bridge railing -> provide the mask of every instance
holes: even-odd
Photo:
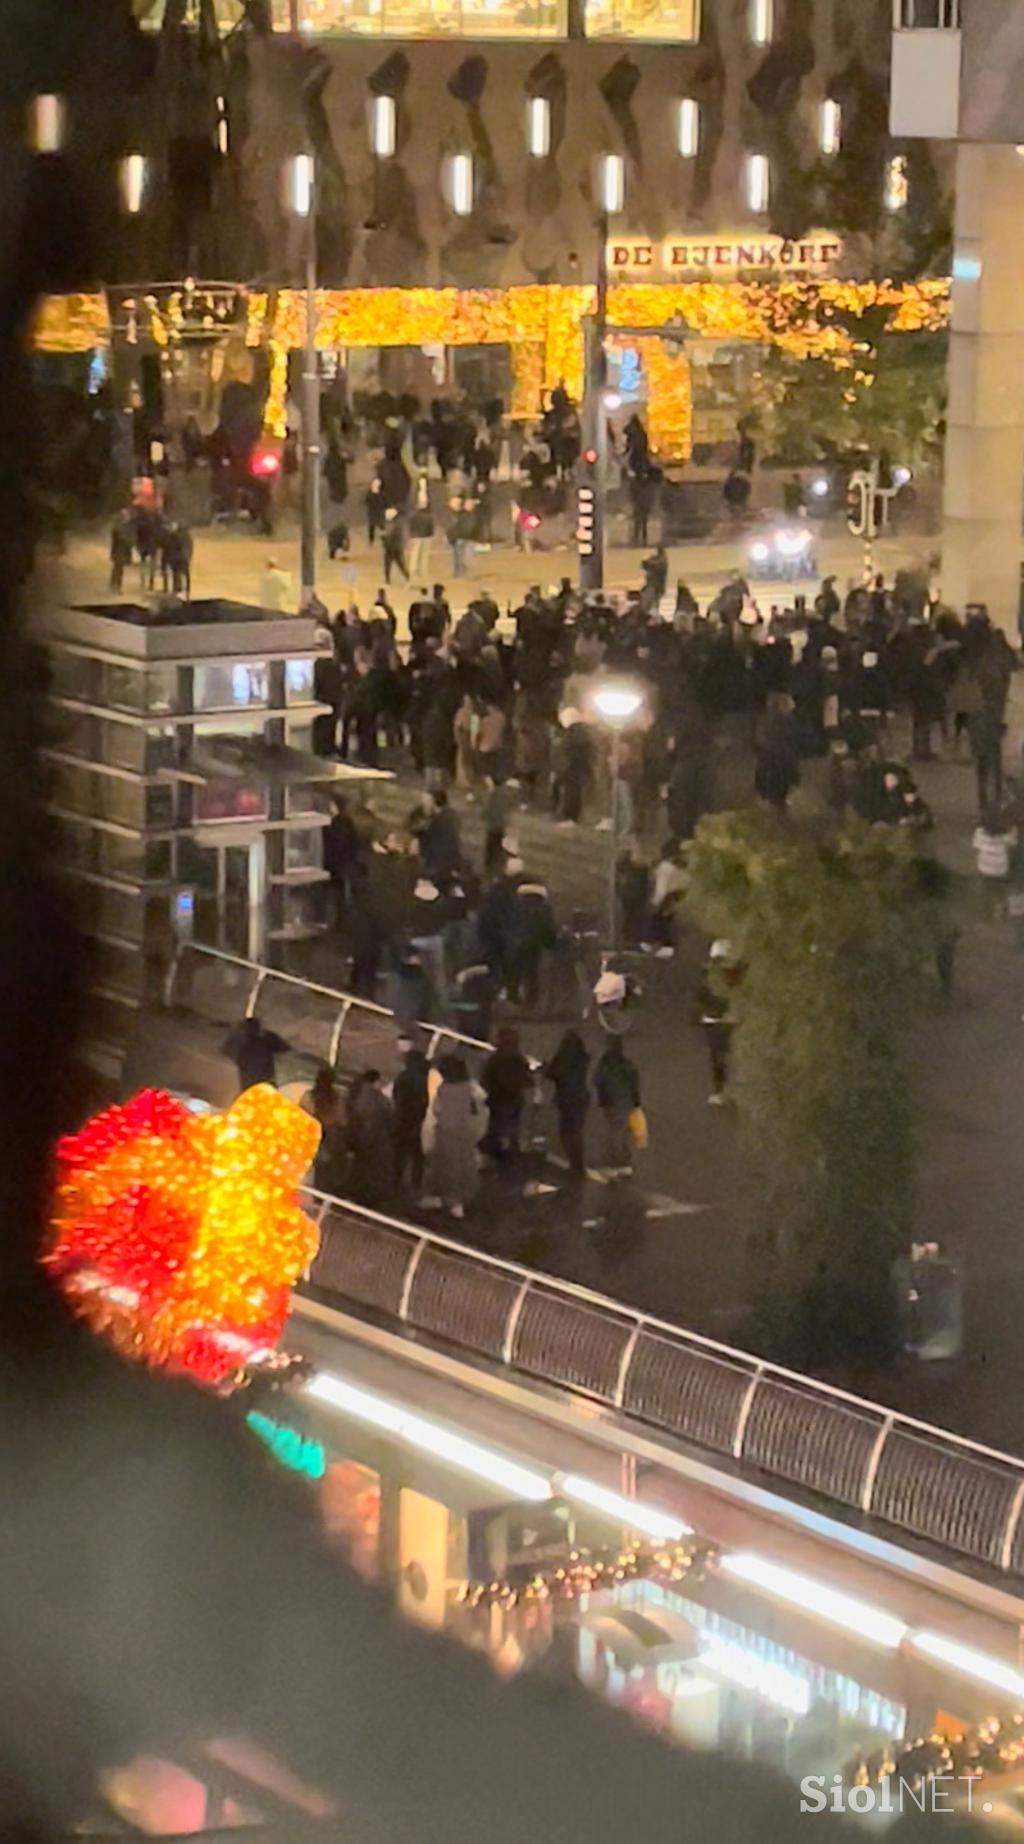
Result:
[[[306,1205],[321,1223],[321,1246],[307,1279],[318,1292],[550,1384],[578,1391],[675,1439],[698,1446],[732,1466],[741,1466],[1005,1574],[1024,1575],[1024,1462],[638,1311],[606,1297],[380,1214],[310,1191]]]
[[[197,943],[186,943],[176,951],[164,985],[164,1003],[169,1007],[182,1007],[211,1023],[229,1029],[243,1017],[256,1016],[269,1028],[278,1031],[295,1051],[335,1067],[341,1063],[390,1069],[397,1060],[398,1021],[387,1007],[311,980],[279,970]],[[493,1048],[489,1043],[449,1027],[425,1021],[420,1026],[428,1056],[433,1057],[447,1050],[464,1054],[474,1065]]]
[[[310,1191],[308,1204],[321,1223],[321,1247],[308,1278],[317,1289],[511,1369],[581,1392],[683,1441],[999,1571],[1024,1576],[1024,1462],[639,1312],[608,1298],[347,1202]],[[325,1062],[388,1067],[397,1054],[398,1023],[387,1007],[199,944],[186,944],[175,955],[166,984],[166,1000],[227,1029],[245,1015],[257,1015],[299,1051]],[[476,1063],[492,1046],[450,1028],[422,1024],[430,1055],[448,1046]]]

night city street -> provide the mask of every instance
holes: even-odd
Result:
[[[0,0],[0,1373],[0,1839],[22,1844],[149,1837],[287,1844],[765,1844],[864,1838],[1014,1838],[1024,1831],[1024,525],[1024,0]]]

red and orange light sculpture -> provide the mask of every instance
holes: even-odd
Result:
[[[129,1356],[213,1383],[221,1381],[255,1352],[276,1346],[288,1315],[290,1290],[317,1250],[317,1230],[299,1207],[296,1190],[317,1149],[321,1130],[315,1120],[268,1085],[247,1090],[223,1113],[198,1116],[180,1101],[160,1091],[146,1091],[127,1104],[108,1109],[58,1145],[56,1197],[46,1263],[79,1314]]]

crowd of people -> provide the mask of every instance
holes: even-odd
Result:
[[[461,1221],[478,1194],[482,1164],[514,1168],[524,1150],[524,1134],[530,1105],[549,1091],[555,1110],[564,1165],[573,1184],[586,1177],[585,1129],[593,1101],[602,1116],[608,1176],[625,1178],[632,1173],[634,1153],[647,1143],[639,1072],[619,1037],[612,1037],[595,1064],[578,1028],[566,1029],[551,1059],[540,1065],[525,1056],[515,1027],[502,1024],[475,1075],[462,1049],[448,1047],[431,1060],[415,1024],[398,1041],[402,1067],[390,1082],[370,1066],[344,1087],[333,1069],[322,1066],[300,1100],[321,1126],[322,1137],[310,1177],[315,1188],[380,1211],[411,1203],[423,1210],[442,1210]],[[230,1033],[223,1050],[235,1062],[241,1089],[278,1079],[278,1059],[290,1049],[286,1041],[255,1018],[246,1018]]]
[[[622,597],[579,593],[567,578],[547,593],[532,587],[504,623],[494,597],[480,587],[457,618],[442,585],[416,590],[408,611],[408,649],[397,645],[397,618],[385,585],[365,616],[353,604],[328,620],[333,650],[318,665],[317,695],[332,708],[319,722],[314,747],[374,767],[382,757],[411,764],[434,794],[453,788],[483,801],[492,838],[487,869],[494,870],[512,804],[548,809],[567,828],[594,817],[604,824],[615,802],[622,834],[665,832],[684,842],[714,801],[716,744],[727,735],[749,744],[755,794],[784,809],[809,759],[825,760],[830,804],[871,821],[927,826],[929,812],[893,742],[896,713],[910,716],[913,761],[966,749],[974,763],[980,817],[1000,812],[1004,797],[1003,730],[1015,652],[982,608],[959,615],[929,606],[920,584],[887,586],[881,577],[841,599],[830,577],[809,607],[799,595],[790,609],[759,609],[740,573],[733,574],[704,611],[681,582],[666,614],[668,558],[660,547],[644,562],[644,586]],[[612,751],[593,698],[597,687],[606,675],[626,675],[642,691],[641,718]]]
[[[981,815],[975,844],[987,882],[1009,875],[1016,838],[1003,775],[1003,719],[1016,655],[981,608],[960,617],[929,607],[914,583],[853,588],[843,602],[829,579],[812,604],[762,613],[737,575],[701,610],[683,583],[666,617],[663,555],[653,554],[641,589],[625,598],[580,594],[566,581],[547,595],[531,589],[507,626],[484,590],[456,618],[440,585],[413,598],[408,651],[397,646],[395,616],[384,592],[366,619],[351,607],[331,622],[332,652],[321,661],[318,694],[332,708],[318,720],[317,748],[351,759],[418,769],[422,783],[402,824],[384,823],[365,799],[338,795],[323,839],[332,927],[349,964],[342,981],[355,994],[387,1003],[404,1035],[405,1067],[390,1091],[369,1071],[344,1103],[344,1178],[338,1179],[341,1115],[320,1156],[335,1175],[323,1185],[376,1205],[419,1193],[461,1215],[474,1196],[480,1154],[500,1165],[517,1157],[527,1099],[541,1080],[505,1019],[585,1015],[595,972],[580,915],[561,916],[518,840],[523,808],[550,812],[566,830],[618,816],[617,890],[622,953],[674,954],[686,885],[685,843],[714,801],[721,752],[748,763],[751,796],[782,812],[815,759],[817,789],[835,810],[871,824],[927,830],[932,815],[894,741],[898,717],[919,759],[969,748]],[[596,1068],[574,1024],[547,1066],[565,1163],[576,1178],[585,1168],[585,1122],[593,1105],[603,1118],[602,1161],[611,1172],[627,1172],[643,1139],[640,1074],[619,1038],[610,1041]],[[727,942],[712,944],[694,1010],[707,1042],[713,1106],[726,1100],[735,993],[742,976]],[[593,696],[610,675],[625,675],[643,693],[636,726],[610,744]],[[436,1023],[495,1047],[476,1073],[458,1050],[427,1066],[419,1026]],[[472,851],[462,837],[469,800],[484,822]],[[620,981],[625,960],[603,957],[599,971]]]

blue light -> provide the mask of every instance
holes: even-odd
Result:
[[[302,1435],[298,1430],[277,1422],[259,1411],[251,1411],[246,1418],[248,1424],[266,1444],[275,1458],[282,1466],[316,1482],[322,1480],[326,1471],[326,1459],[324,1447],[318,1442]]]
[[[954,280],[974,282],[980,280],[982,269],[981,259],[973,256],[954,255],[952,271]]]

